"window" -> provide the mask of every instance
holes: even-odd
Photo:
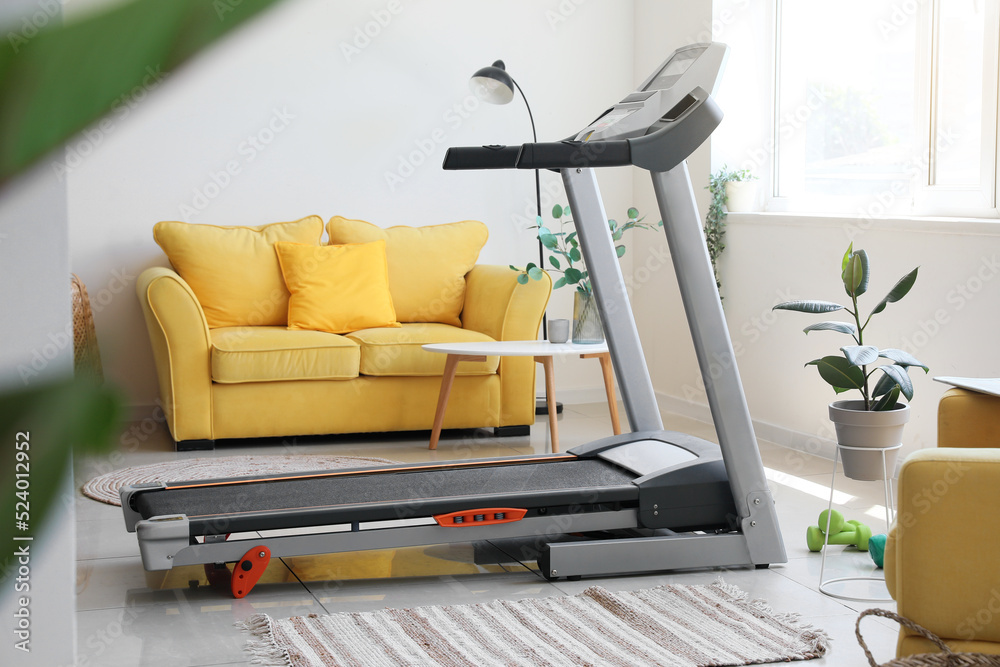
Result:
[[[836,4],[806,0],[774,0],[766,16],[749,6],[742,0],[716,0],[716,40],[724,41],[733,36],[730,72],[739,48],[763,50],[767,41],[774,47],[769,59],[758,52],[760,64],[769,61],[772,68],[769,123],[764,133],[768,159],[751,165],[769,186],[768,209],[820,213],[856,213],[865,215],[997,217],[998,53],[1000,49],[1000,0],[839,0]],[[756,43],[739,34],[741,18],[753,24],[757,11]],[[761,39],[763,25],[773,31],[773,40]],[[727,155],[728,164],[746,162]],[[720,21],[727,11],[733,19]]]

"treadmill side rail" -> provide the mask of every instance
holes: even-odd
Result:
[[[241,540],[236,539],[192,544],[186,532],[183,539],[159,527],[145,525],[159,523],[158,519],[169,519],[165,523],[183,523],[171,517],[158,517],[149,521],[140,522],[138,534],[144,565],[147,570],[220,562],[234,562],[242,559],[250,546],[267,546],[272,558],[348,552],[496,539],[531,537],[543,543],[560,534],[635,528],[637,524],[636,509],[623,509],[611,511],[527,517],[519,521],[488,525],[477,524],[458,530],[434,524],[389,528],[266,537]],[[147,538],[153,541],[144,547],[143,543]],[[151,560],[146,560],[147,550]]]
[[[540,557],[539,568],[547,578],[622,574],[692,568],[736,566],[748,566],[752,563],[746,540],[740,533],[713,535],[672,535],[550,544],[547,553]]]
[[[172,569],[174,564],[173,560],[176,554],[190,544],[189,525],[188,518],[183,515],[166,515],[146,520],[139,521],[136,525],[136,530],[143,566],[148,571]]]

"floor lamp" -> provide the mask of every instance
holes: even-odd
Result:
[[[497,60],[490,66],[482,68],[475,72],[471,78],[469,85],[472,90],[479,98],[488,103],[501,105],[509,103],[513,99],[515,87],[521,95],[527,109],[531,125],[533,142],[537,143],[537,134],[530,106],[521,88],[506,71],[503,60]],[[534,170],[536,202],[536,219],[541,226],[540,179],[539,170]],[[547,402],[543,399],[536,399],[536,414],[548,414]],[[544,269],[544,256],[543,245],[539,239],[538,244],[539,257],[538,266]],[[547,338],[547,319],[543,313],[542,326],[543,338]],[[562,405],[557,403],[557,413],[562,411]]]

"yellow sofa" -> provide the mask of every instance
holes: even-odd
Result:
[[[887,586],[898,607],[899,613],[937,634],[955,651],[1000,654],[1000,448],[1000,398],[953,387],[942,396],[938,412],[938,448],[920,450],[909,456],[901,468],[898,486],[897,520],[887,540],[884,563]],[[929,641],[904,629],[900,633],[896,656],[935,652],[937,648]]]
[[[374,432],[431,429],[446,355],[425,352],[422,344],[467,341],[535,339],[551,290],[550,278],[521,285],[509,267],[474,264],[485,236],[463,249],[456,237],[479,229],[468,224],[382,230],[365,222],[334,218],[328,227],[332,242],[364,243],[355,239],[340,241],[344,234],[361,233],[386,238],[390,289],[394,279],[411,293],[399,295],[400,326],[370,328],[342,333],[289,328],[282,308],[289,296],[275,290],[270,263],[274,240],[318,244],[323,221],[314,216],[297,222],[253,228],[223,228],[160,222],[154,234],[173,267],[153,267],[142,272],[136,285],[151,341],[165,420],[179,451],[213,448],[216,439]],[[535,419],[535,365],[530,358],[492,357],[483,362],[464,362],[458,372],[444,423],[444,428],[495,428],[499,434],[524,434]],[[427,308],[420,307],[420,294],[406,274],[426,266],[408,265],[394,276],[394,262],[432,262],[429,273],[449,261],[460,282],[428,294]],[[246,313],[220,312],[241,299],[253,307]],[[209,293],[227,280],[237,287],[238,295]],[[231,256],[256,246],[258,257]],[[254,288],[266,295],[267,309],[253,294]],[[277,238],[292,228],[298,238]],[[441,249],[442,256],[427,257],[430,248]],[[453,260],[464,254],[467,266]]]

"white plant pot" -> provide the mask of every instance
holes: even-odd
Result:
[[[727,200],[726,208],[728,212],[749,212],[754,211],[756,200],[757,185],[755,181],[728,181],[725,185]]]
[[[901,444],[904,427],[910,416],[909,405],[899,402],[894,409],[883,411],[865,411],[863,400],[843,400],[829,404],[829,415],[836,428],[838,444],[847,446],[879,448],[869,452],[857,451],[841,448],[840,453],[846,477],[858,480],[872,481],[884,479],[882,453],[881,449]],[[885,451],[885,470],[891,479],[899,450]]]

